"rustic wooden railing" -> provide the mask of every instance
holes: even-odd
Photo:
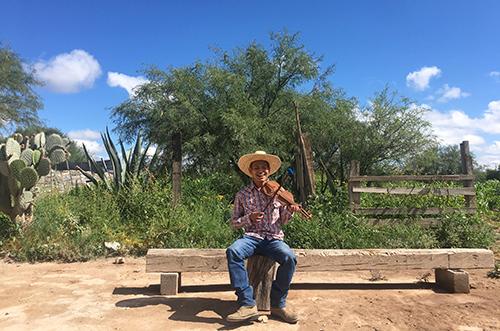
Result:
[[[474,187],[474,178],[472,170],[472,159],[470,154],[468,141],[463,141],[460,146],[463,174],[451,175],[411,175],[389,176],[360,176],[360,163],[356,160],[351,161],[351,165],[349,179],[349,195],[350,209],[356,214],[368,216],[383,216],[420,215],[424,218],[430,217],[453,211],[462,211],[466,213],[475,213],[476,209],[476,195]],[[361,193],[385,194],[398,195],[426,195],[428,194],[442,196],[464,196],[465,200],[464,208],[361,208]],[[462,183],[464,187],[458,188],[408,188],[398,187],[394,188],[376,187],[362,187],[362,182],[396,182],[399,181],[443,182],[453,181]],[[431,223],[436,220],[432,218]]]

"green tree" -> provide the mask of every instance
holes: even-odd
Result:
[[[113,109],[113,114],[120,136],[130,141],[140,129],[150,141],[163,151],[162,157],[169,165],[174,158],[173,141],[182,141],[182,152],[177,154],[182,156],[183,170],[196,174],[215,172],[227,174],[236,169],[236,162],[241,154],[259,149],[279,155],[286,165],[293,161],[296,141],[296,127],[294,104],[298,106],[303,131],[309,135],[318,165],[334,179],[344,179],[350,159],[361,160],[362,172],[371,171],[382,164],[386,170],[388,165],[399,164],[425,146],[433,139],[427,135],[430,124],[421,117],[425,110],[416,106],[409,100],[388,89],[378,92],[368,106],[362,108],[354,98],[347,97],[341,89],[333,86],[330,79],[334,71],[334,66],[321,67],[322,58],[306,50],[297,35],[284,32],[271,35],[270,47],[265,47],[255,42],[231,52],[217,50],[215,58],[204,63],[198,62],[189,67],[173,68],[164,71],[154,67],[144,71],[149,82],[138,88],[134,96]]]
[[[279,154],[284,160],[292,159],[295,121],[292,101],[305,97],[310,104],[321,95],[326,99],[331,88],[326,80],[332,69],[320,70],[321,59],[306,51],[295,34],[272,34],[270,50],[254,42],[244,49],[238,49],[231,53],[219,51],[215,60],[183,68],[174,68],[164,71],[152,67],[145,72],[149,82],[138,89],[134,97],[116,107],[113,112],[120,133],[126,138],[131,138],[138,129],[142,129],[151,141],[164,148],[166,159],[172,159],[172,150],[169,142],[178,134],[182,137],[183,155],[186,170],[200,174],[209,171],[227,171],[235,168],[238,157],[245,152],[260,149]],[[305,85],[313,86],[311,92],[301,92]]]
[[[34,91],[34,87],[41,84],[35,78],[32,71],[27,71],[18,55],[6,47],[0,47],[0,129],[4,128],[7,124],[12,124],[17,126],[40,124],[37,114],[37,110],[41,108],[42,104],[39,97]]]
[[[435,140],[431,133],[431,124],[423,118],[426,108],[418,106],[408,98],[401,96],[385,87],[382,91],[376,93],[373,99],[364,108],[360,109],[359,120],[351,137],[350,143],[344,145],[349,158],[360,160],[361,173],[378,173],[391,171],[403,164],[412,155],[431,146]]]

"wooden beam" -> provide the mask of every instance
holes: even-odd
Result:
[[[486,249],[294,249],[298,262],[296,271],[334,271],[349,270],[353,271],[360,270],[430,269],[443,268],[481,269],[492,268],[494,264],[493,252]],[[146,258],[146,272],[212,272],[227,272],[226,254],[224,249],[149,249]]]
[[[366,221],[371,225],[378,226],[393,225],[398,224],[400,225],[406,223],[407,219],[382,218],[365,218]],[[428,217],[421,219],[418,220],[418,224],[421,226],[426,227],[434,226],[439,224],[441,220],[438,218],[426,218]]]
[[[444,196],[459,196],[463,195],[468,196],[474,196],[476,195],[475,191],[473,187],[459,188],[390,188],[368,187],[353,187],[353,192],[366,193],[388,194],[409,195],[424,195],[428,194]]]
[[[475,176],[471,175],[401,175],[397,176],[351,176],[348,181],[353,182],[380,181],[384,182],[393,181],[456,181],[473,180]]]
[[[473,175],[473,170],[472,157],[469,150],[469,141],[463,141],[460,145],[461,156],[462,168],[463,173],[467,175]],[[465,196],[465,207],[472,208],[476,207],[476,197]],[[474,188],[474,178],[470,180],[465,180],[463,183],[464,187],[470,187]]]
[[[463,212],[468,214],[472,214],[476,212],[476,208],[437,208],[433,207],[431,208],[361,208],[354,210],[354,213],[362,215],[419,215],[437,215],[445,213],[458,212]]]

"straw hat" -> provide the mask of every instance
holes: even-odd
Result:
[[[252,177],[249,169],[252,162],[257,161],[267,161],[269,165],[270,169],[270,175],[278,171],[281,166],[281,161],[279,157],[275,155],[268,154],[264,151],[257,151],[250,154],[246,154],[240,157],[238,164],[240,170],[250,177]]]

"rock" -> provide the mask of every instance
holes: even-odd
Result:
[[[125,262],[124,257],[117,257],[114,262],[114,264],[124,264]]]
[[[106,248],[107,248],[113,251],[117,251],[121,246],[119,242],[105,242],[104,244]]]
[[[258,317],[258,321],[262,323],[267,323],[268,321],[268,317],[266,315],[262,315]]]

